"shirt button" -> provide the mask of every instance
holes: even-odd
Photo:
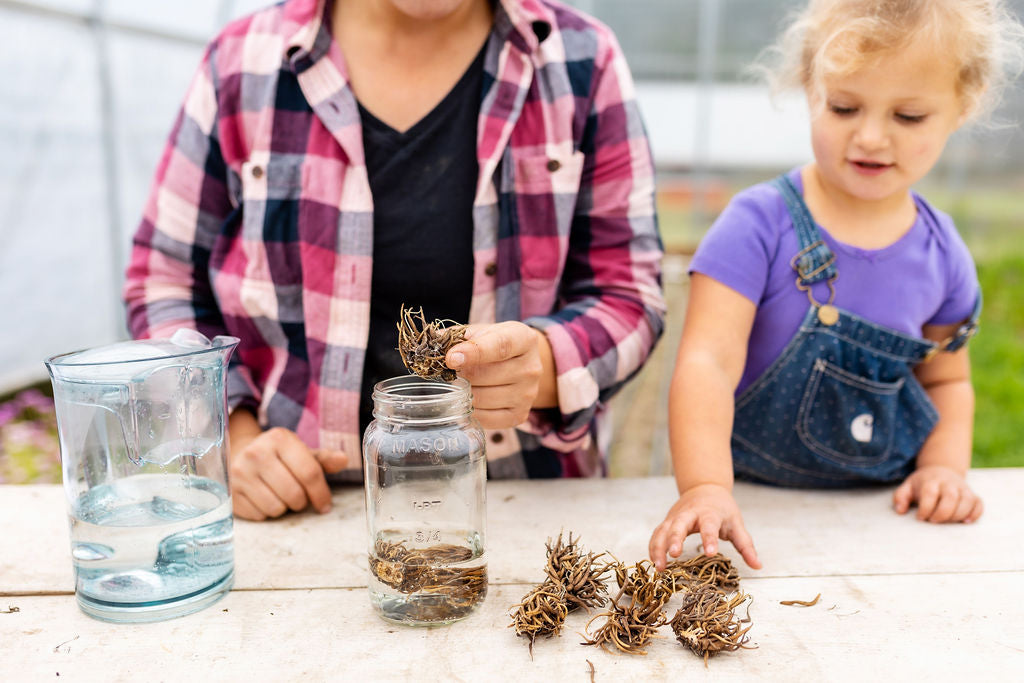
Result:
[[[492,442],[497,443],[501,443],[505,437],[502,433],[498,432],[491,435]]]
[[[254,166],[252,169],[252,176],[257,179],[260,179],[263,175],[264,172],[261,166]]]
[[[558,160],[554,159],[550,159],[547,164],[547,170],[552,173],[555,172],[561,168],[561,164]]]
[[[485,268],[485,274],[488,276],[492,276],[496,275],[497,271],[497,267],[496,263],[489,263]]]

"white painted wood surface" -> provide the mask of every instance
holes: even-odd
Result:
[[[489,596],[480,611],[461,623],[432,629],[401,628],[382,621],[372,611],[366,593],[366,535],[360,488],[337,489],[329,515],[302,514],[267,523],[236,522],[236,587],[224,600],[197,614],[156,624],[110,625],[84,616],[74,601],[63,493],[57,486],[0,487],[0,680],[123,680],[474,680],[590,680],[588,658],[595,666],[595,680],[868,680],[1013,680],[1024,671],[1024,548],[1021,543],[1024,469],[973,470],[969,480],[986,501],[986,515],[975,525],[928,525],[890,512],[891,488],[837,492],[799,491],[740,485],[736,493],[766,569],[756,572],[745,568],[727,543],[724,549],[741,569],[744,590],[753,595],[752,649],[713,657],[708,666],[675,641],[666,627],[646,657],[613,655],[580,644],[586,615],[571,615],[561,637],[537,641],[532,662],[525,643],[508,629],[508,611],[541,576],[545,540],[562,529],[575,531],[589,550],[607,550],[628,563],[645,557],[649,533],[675,498],[670,478],[493,482],[488,487]],[[823,594],[816,607],[781,606],[779,600],[811,598]],[[686,545],[686,555],[696,552],[696,536]]]

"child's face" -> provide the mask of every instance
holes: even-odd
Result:
[[[948,138],[964,120],[964,108],[955,86],[954,66],[933,50],[920,45],[913,45],[847,76],[826,77],[821,95],[809,93],[812,112],[812,144],[820,177],[826,186],[852,199],[864,201],[904,200],[910,187],[924,176],[938,160]]]

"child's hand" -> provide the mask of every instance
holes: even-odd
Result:
[[[664,570],[666,565],[666,552],[675,558],[681,554],[684,540],[690,533],[700,532],[705,555],[711,556],[718,552],[717,539],[730,540],[748,565],[756,570],[762,568],[752,541],[745,528],[738,506],[728,488],[714,484],[702,484],[686,490],[670,510],[665,519],[653,532],[649,546],[650,557],[659,571]]]
[[[955,522],[969,523],[977,520],[983,512],[983,504],[981,499],[971,491],[962,475],[954,469],[939,465],[927,465],[919,468],[904,481],[893,493],[893,507],[898,514],[905,514],[915,501],[918,508],[917,519],[934,523]]]

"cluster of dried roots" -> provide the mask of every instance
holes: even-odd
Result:
[[[736,608],[748,600],[748,595],[737,593],[730,599],[726,595],[738,590],[739,576],[731,562],[720,554],[709,557],[702,554],[688,560],[672,562],[660,573],[646,559],[630,567],[618,562],[613,568],[621,592],[612,602],[611,610],[594,618],[606,617],[606,621],[585,644],[599,646],[610,651],[611,647],[630,654],[646,654],[645,647],[659,626],[670,623],[679,641],[704,657],[706,666],[708,656],[721,651],[732,651],[745,646],[749,624],[749,602],[747,618],[740,621],[735,614]],[[683,605],[669,623],[663,610],[673,594],[683,592]],[[629,603],[619,604],[623,595],[630,597]]]
[[[516,634],[529,638],[531,657],[534,640],[539,636],[552,636],[560,631],[569,612],[579,607],[590,608],[610,603],[607,609],[587,622],[584,645],[596,645],[607,651],[644,655],[648,644],[661,626],[670,625],[678,640],[707,661],[709,656],[722,651],[733,651],[748,646],[750,596],[739,592],[739,576],[731,561],[719,554],[709,557],[702,554],[689,559],[670,562],[661,573],[646,559],[630,566],[618,561],[600,562],[606,554],[583,553],[570,533],[568,543],[563,543],[562,536],[547,545],[546,581],[529,592],[520,604],[513,607],[513,626]],[[604,577],[610,569],[620,589],[614,599],[608,600]],[[665,608],[676,593],[683,594],[682,606],[670,621]],[[735,612],[745,603],[747,607],[746,618],[740,619]],[[591,624],[603,619],[596,631],[590,633]]]
[[[751,627],[749,615],[750,596],[738,591],[730,598],[711,583],[705,583],[688,590],[683,597],[683,605],[669,623],[679,642],[687,646],[695,653],[703,656],[706,667],[709,655],[724,651],[734,651],[746,645],[750,637],[746,635]],[[747,608],[746,618],[740,620],[735,611],[745,603]]]
[[[687,560],[676,560],[669,563],[666,568],[665,572],[671,579],[675,586],[673,590],[678,591],[687,586],[698,586],[704,584],[710,584],[723,592],[729,593],[737,590],[739,586],[739,575],[729,559],[720,554],[709,556],[701,554]]]
[[[428,379],[438,379],[450,382],[456,378],[455,372],[446,366],[444,359],[449,349],[464,339],[466,325],[439,320],[427,323],[422,308],[417,309],[407,308],[403,305],[400,312],[400,320],[398,324],[399,340],[398,350],[405,366],[412,373]]]
[[[374,554],[369,561],[371,573],[383,583],[403,593],[427,593],[442,597],[447,605],[456,610],[472,607],[485,596],[487,587],[486,567],[461,568],[449,566],[472,559],[472,551],[468,548],[450,544],[440,544],[427,548],[410,550],[401,543],[393,543],[380,539],[375,542]]]
[[[538,636],[551,637],[560,631],[569,612],[581,607],[588,609],[602,605],[608,599],[603,579],[610,565],[600,561],[604,553],[599,554],[584,552],[570,533],[568,542],[563,542],[562,533],[553,544],[549,538],[546,545],[547,561],[545,569],[546,579],[527,594],[520,603],[512,608],[512,627],[517,635],[528,638],[531,655],[534,642]]]
[[[581,607],[588,609],[603,605],[607,600],[607,590],[603,579],[609,568],[609,564],[600,561],[604,554],[584,553],[570,532],[568,542],[563,542],[561,533],[553,544],[550,539],[546,542],[547,562],[545,569],[548,581],[562,585],[565,589],[569,612]]]
[[[606,620],[584,644],[597,645],[609,652],[616,650],[631,654],[646,654],[645,648],[658,629],[667,622],[664,607],[674,593],[673,585],[668,576],[655,570],[650,562],[643,560],[630,567],[618,562],[613,567],[617,582],[620,588],[619,594],[613,599],[609,610],[594,617],[587,625],[588,633],[592,622],[602,618]],[[628,602],[620,602],[623,596],[628,596]]]

